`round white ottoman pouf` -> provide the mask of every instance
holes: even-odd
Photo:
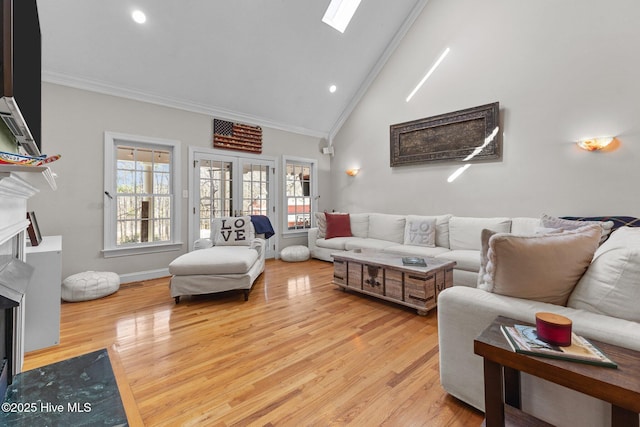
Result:
[[[310,255],[310,251],[306,246],[300,245],[295,245],[284,248],[281,252],[280,256],[283,261],[292,262],[296,262],[305,261],[309,259]]]
[[[73,302],[84,301],[96,299],[109,295],[117,291],[120,285],[120,279],[118,274],[111,272],[104,272],[88,271],[69,276],[62,282],[61,297],[64,301]]]

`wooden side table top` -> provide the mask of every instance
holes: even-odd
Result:
[[[589,339],[596,346],[610,358],[618,364],[618,369],[609,368],[581,363],[526,355],[514,352],[510,347],[500,329],[500,325],[528,324],[523,322],[501,316],[498,316],[494,321],[474,342],[474,353],[499,364],[526,373],[589,395],[634,412],[640,412],[640,352]]]

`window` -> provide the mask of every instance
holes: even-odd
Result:
[[[292,232],[305,230],[313,226],[314,213],[316,209],[316,197],[317,189],[316,176],[317,164],[316,160],[284,157],[284,168],[285,174],[284,181],[285,187],[284,191],[286,224],[284,229]]]
[[[143,137],[105,133],[105,252],[105,257],[179,249],[181,245],[179,235],[179,199],[175,196],[179,193],[178,173],[180,146],[179,142]]]

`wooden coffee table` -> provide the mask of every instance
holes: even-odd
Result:
[[[474,353],[484,357],[485,404],[485,425],[491,427],[509,425],[547,425],[534,417],[520,411],[520,372],[524,372],[611,403],[612,407],[612,426],[623,426],[638,427],[640,407],[640,352],[589,339],[618,365],[618,369],[614,369],[575,362],[523,355],[512,351],[500,329],[501,325],[525,324],[527,323],[500,316],[474,341]],[[571,411],[576,408],[566,408]]]
[[[350,290],[369,295],[416,309],[419,315],[426,315],[428,311],[436,307],[438,294],[444,289],[453,285],[453,268],[456,262],[441,259],[425,257],[426,267],[404,265],[402,261],[402,255],[395,255],[373,250],[357,250],[333,254],[334,262],[334,277],[333,282],[345,290]]]

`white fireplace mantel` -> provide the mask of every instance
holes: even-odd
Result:
[[[26,212],[27,200],[40,191],[15,173],[11,172],[0,172],[0,243],[7,241],[28,227],[29,222],[26,218]]]

